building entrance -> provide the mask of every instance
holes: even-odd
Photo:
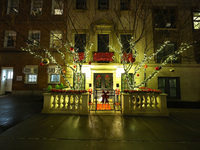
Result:
[[[121,110],[121,106],[118,101],[118,96],[117,96],[115,91],[113,88],[113,73],[94,73],[94,79],[93,84],[94,82],[93,95],[93,100],[90,104],[90,110],[93,111],[104,111],[117,110]]]
[[[12,91],[13,74],[13,69],[9,68],[2,68],[1,73],[1,78],[0,87],[1,85],[0,90],[0,94],[3,95],[1,94],[11,93]]]

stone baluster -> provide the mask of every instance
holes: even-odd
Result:
[[[71,94],[68,94],[67,97],[68,100],[67,105],[67,109],[70,110],[71,104]]]
[[[66,94],[63,95],[63,96],[62,109],[65,110],[66,106]]]

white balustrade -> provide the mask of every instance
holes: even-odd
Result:
[[[84,93],[83,94],[67,93],[45,93],[44,96],[44,104],[43,108],[42,113],[56,113],[71,114],[75,114],[86,115],[89,113],[88,100],[88,94]]]
[[[167,102],[166,98],[167,94],[163,94],[145,93],[133,93],[129,94],[127,93],[123,93],[121,94],[122,104],[122,113],[125,115],[145,116],[168,116],[169,114],[167,108]]]

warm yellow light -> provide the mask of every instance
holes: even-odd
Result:
[[[85,73],[86,75],[87,80],[88,79],[91,78],[91,72],[90,67],[82,67],[82,73]]]
[[[124,73],[124,69],[122,68],[117,68],[116,71],[116,77],[121,77],[121,73]]]

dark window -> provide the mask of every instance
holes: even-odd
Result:
[[[172,54],[175,50],[176,48],[176,44],[170,43],[171,44],[167,44],[167,46],[157,54],[157,63],[161,63],[166,59],[168,55]],[[160,49],[161,45],[160,46],[159,44],[158,49]],[[175,59],[173,62],[177,62]]]
[[[82,83],[80,89],[83,90],[85,89],[85,73],[82,73],[82,78],[80,75],[80,73],[74,73],[73,81],[73,85],[75,89],[79,86],[81,78],[82,80]]]
[[[180,81],[179,77],[158,77],[158,89],[159,89],[164,93],[168,94],[167,98],[171,100],[176,99],[180,99]]]
[[[194,56],[195,60],[199,65],[200,63],[200,43],[198,43],[194,45]]]
[[[109,34],[98,34],[98,52],[109,52],[109,46],[108,48],[109,44]]]
[[[86,41],[86,34],[75,34],[75,47],[79,49],[78,52],[84,52],[85,51]]]
[[[161,9],[163,8],[157,8],[159,9],[154,9],[154,27],[157,28],[175,28],[176,26],[176,10],[173,8]]]
[[[120,0],[120,9],[123,10],[130,10],[130,0]]]
[[[98,10],[107,10],[109,7],[109,0],[98,0]]]
[[[131,88],[128,86],[128,81],[125,73],[122,73],[121,76],[121,91],[123,91],[129,89]],[[129,75],[129,80],[131,83],[132,85],[133,83],[133,73],[129,73],[128,77]]]
[[[76,9],[85,10],[87,8],[86,1],[87,0],[76,0]]]
[[[123,46],[123,52],[129,53],[130,51],[130,43],[129,42],[131,38],[131,35],[121,35],[121,42]]]

